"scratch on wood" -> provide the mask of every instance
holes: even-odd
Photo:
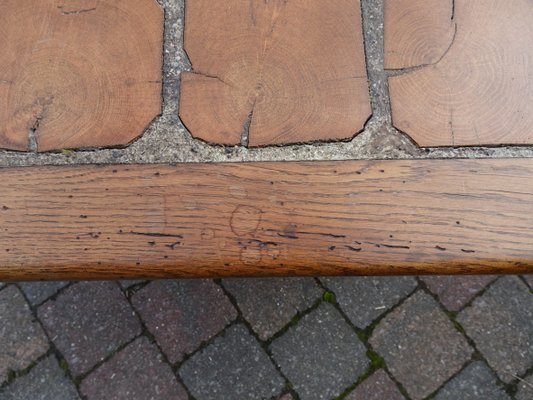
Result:
[[[175,250],[176,246],[180,245],[181,243],[180,241],[176,241],[176,242],[170,244],[164,245],[167,247],[173,250]]]
[[[85,13],[93,12],[97,10],[97,7],[87,8],[76,9],[70,10],[65,10],[66,6],[58,6],[58,10],[59,9],[61,14],[64,15],[77,15]]]
[[[140,232],[134,231],[129,231],[131,232],[127,232],[127,234],[134,235],[146,236],[151,237],[159,237],[178,238],[183,238],[183,235],[175,234],[155,233]],[[123,230],[118,232],[120,234],[124,234]]]
[[[346,245],[345,247],[349,250],[355,252],[361,252],[362,250],[362,248],[357,248],[352,246]]]

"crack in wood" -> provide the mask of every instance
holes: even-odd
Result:
[[[62,15],[78,15],[80,14],[92,12],[97,10],[97,8],[96,7],[84,9],[75,10],[67,11],[64,10],[64,6],[58,6],[58,8],[60,11]]]

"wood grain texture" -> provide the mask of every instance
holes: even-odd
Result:
[[[411,0],[385,0],[384,17],[384,24],[387,33],[384,35],[385,69],[401,69],[437,63],[446,52],[454,39],[456,22],[455,21],[453,0],[427,0],[423,2]]]
[[[421,146],[464,146],[518,144],[533,144],[533,23],[533,2],[525,0],[385,0],[385,66],[390,69],[409,68],[401,74],[389,78],[393,124],[406,133]]]
[[[361,23],[361,12],[359,0],[270,0],[230,0],[215,2],[208,0],[187,0],[186,7],[184,45],[194,71],[182,74],[179,116],[194,137],[218,144],[259,146],[328,140],[349,139],[362,130],[371,113]]]
[[[85,148],[126,144],[140,135],[161,109],[163,12],[155,0],[2,0],[0,8],[0,147],[20,151],[45,151],[70,148]]]
[[[0,169],[0,281],[35,279],[61,279],[319,275],[397,274],[533,273],[533,159],[503,160],[353,161],[342,162],[93,166]]]

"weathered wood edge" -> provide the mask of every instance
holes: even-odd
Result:
[[[0,172],[0,281],[196,277],[437,274],[533,273],[533,159],[455,160],[412,160],[212,164],[71,166],[4,168]]]

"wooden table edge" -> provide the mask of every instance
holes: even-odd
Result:
[[[242,276],[293,276],[533,273],[533,159],[459,159],[292,162],[87,165],[2,168],[0,174],[0,281],[159,278],[208,278]]]

